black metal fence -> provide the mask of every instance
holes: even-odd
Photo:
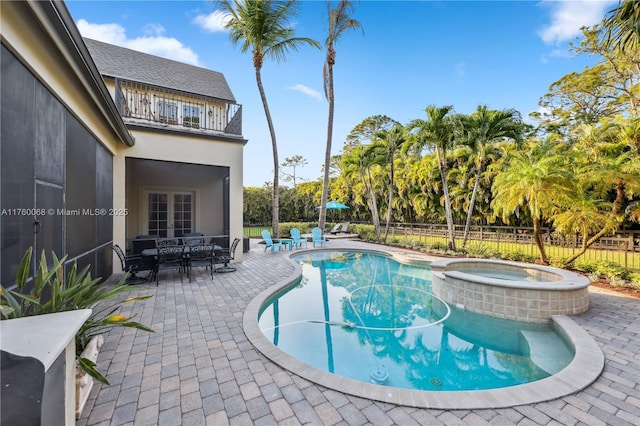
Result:
[[[533,238],[533,227],[483,226],[471,226],[467,246],[476,246],[481,245],[489,249],[497,251],[511,251],[535,256],[539,254]],[[581,258],[593,260],[613,262],[633,270],[640,270],[640,229],[630,231],[621,231],[613,235],[602,237],[588,249]],[[447,226],[442,224],[407,224],[395,223],[391,226],[387,241],[416,242],[423,246],[446,246],[448,239]],[[580,235],[566,236],[553,232],[548,228],[543,228],[543,238],[547,254],[553,258],[566,259],[579,251],[582,243]],[[253,238],[261,238],[262,229],[271,229],[271,225],[246,224],[244,230],[244,235]],[[461,245],[464,234],[464,225],[455,225],[455,235],[458,246]]]

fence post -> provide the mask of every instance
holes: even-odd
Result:
[[[625,268],[628,268],[628,259],[629,245],[629,241],[625,241],[624,263]],[[631,239],[631,243],[633,244],[632,236]],[[633,248],[633,245],[630,247]],[[632,235],[631,233],[630,235]]]

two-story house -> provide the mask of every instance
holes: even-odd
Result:
[[[123,150],[114,159],[114,168],[124,172],[114,188],[114,200],[124,201],[128,213],[120,223],[114,223],[116,232],[124,225],[127,239],[149,234],[172,237],[195,231],[208,235],[228,235],[242,237],[242,152],[245,141],[242,136],[241,106],[237,104],[224,76],[220,73],[89,39],[84,39],[86,44],[116,104],[118,110],[135,141],[135,146]]]
[[[53,251],[59,256],[67,254],[67,265],[77,261],[79,266],[91,265],[94,276],[105,277],[120,270],[119,264],[114,265],[111,247],[114,243],[125,247],[130,239],[142,234],[174,236],[196,231],[208,235],[242,236],[242,168],[244,139],[241,132],[241,107],[236,102],[223,74],[82,38],[64,2],[50,1],[0,2],[1,59],[0,92],[0,277],[4,285],[12,282],[21,257],[29,246],[34,246],[36,253]]]

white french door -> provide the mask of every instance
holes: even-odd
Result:
[[[153,234],[162,237],[180,237],[186,233],[193,232],[195,223],[194,212],[194,193],[190,192],[168,191],[164,192],[160,191],[150,191],[146,193],[145,231],[149,234]]]

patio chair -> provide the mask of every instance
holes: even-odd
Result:
[[[140,255],[144,250],[149,249],[156,249],[156,244],[155,240],[160,237],[156,236],[139,236],[135,238],[137,239],[132,240],[133,252],[136,255]]]
[[[275,241],[275,242],[272,240],[270,232],[267,230],[263,230],[262,233],[262,237],[265,243],[265,250],[264,250],[266,253],[267,248],[271,248],[271,251],[274,252],[276,248],[277,247],[279,251],[282,251],[282,245],[279,241]]]
[[[232,243],[230,248],[215,251],[214,256],[214,264],[223,264],[223,266],[215,268],[215,272],[219,273],[223,273],[236,271],[236,268],[228,265],[234,259],[235,255],[235,251],[240,240],[239,238],[235,238]]]
[[[182,236],[183,244],[183,245],[188,246],[197,245],[201,245],[205,243],[203,234],[198,232],[193,232],[195,233],[187,233]]]
[[[344,233],[348,233],[348,228],[350,224],[351,223],[347,221],[340,224],[338,224],[329,232],[332,234]]]
[[[314,249],[316,246],[316,244],[320,244],[322,246],[326,246],[326,242],[327,242],[326,238],[322,236],[322,230],[318,227],[316,227],[312,229],[312,242]]]
[[[329,233],[334,234],[338,233],[342,225],[341,223],[338,223],[333,226],[333,227],[329,232]]]
[[[126,256],[121,248],[117,244],[112,246],[112,248],[120,260],[123,272],[128,273],[127,284],[139,284],[147,281],[149,277],[145,278],[138,277],[135,273],[146,271],[153,272],[153,264],[146,262],[142,256],[138,255],[132,255]]]
[[[184,246],[180,245],[177,245],[174,239],[158,239],[156,241],[157,257],[155,270],[156,280],[156,284],[159,285],[159,271],[163,269],[176,269],[177,267],[182,283],[182,270],[185,269],[186,265],[184,253]]]
[[[214,246],[210,244],[197,243],[192,241],[189,245],[188,264],[188,269],[189,281],[192,282],[193,272],[193,267],[202,267],[209,268],[212,280],[213,279],[214,261]]]
[[[292,238],[294,247],[299,248],[304,244],[306,248],[307,246],[308,248],[308,243],[306,239],[307,238],[301,238],[301,234],[300,230],[296,228],[292,228],[290,231],[290,234]]]

